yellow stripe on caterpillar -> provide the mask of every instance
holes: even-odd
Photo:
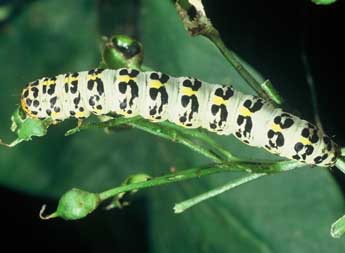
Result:
[[[151,89],[152,88],[158,89],[164,86],[159,80],[152,80],[149,85],[150,85]]]
[[[74,77],[70,76],[71,77],[66,77],[64,80],[64,82],[69,84],[75,81],[78,81],[79,80],[78,77]]]
[[[271,129],[275,132],[281,132],[282,130],[283,129],[279,126],[281,125],[276,124],[272,124]]]
[[[92,80],[93,81],[97,79],[98,78],[100,78],[100,74],[89,74],[87,77],[88,80]]]
[[[77,113],[76,111],[76,117],[81,118],[81,117],[85,117],[87,114],[88,113],[84,111],[82,112],[78,111]]]
[[[131,77],[128,75],[121,75],[117,77],[118,82],[123,82],[127,83],[131,80],[135,80],[137,78]]]
[[[197,91],[194,91],[192,88],[188,87],[182,87],[180,90],[180,92],[184,95],[189,96],[196,95]]]
[[[312,143],[309,141],[310,140],[304,137],[301,137],[300,142],[304,145],[309,145]]]
[[[247,108],[243,106],[240,108],[240,114],[245,117],[248,117],[252,115],[252,112]]]
[[[223,105],[225,105],[225,101],[226,102],[223,98],[218,96],[214,96],[213,100],[212,101],[213,104],[218,106]]]
[[[55,116],[59,115],[61,113],[59,112],[52,111],[51,115],[54,117]]]
[[[51,85],[56,84],[56,80],[47,79],[49,80],[44,80],[42,84],[46,86],[47,86]]]

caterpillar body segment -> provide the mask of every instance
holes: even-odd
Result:
[[[246,95],[228,86],[216,84],[209,84],[192,77],[180,77],[176,78],[159,72],[140,72],[134,69],[123,68],[118,70],[102,69],[63,74],[50,78],[44,77],[28,84],[23,90],[21,98],[22,108],[29,117],[43,119],[50,117],[53,121],[62,121],[71,117],[79,119],[87,118],[90,114],[101,115],[114,113],[128,117],[140,116],[154,122],[168,120],[183,127],[194,128],[202,127],[218,134],[225,135],[233,134],[240,140],[249,145],[264,148],[272,153],[309,164],[323,166],[333,166],[340,155],[338,146],[327,136],[322,133],[317,127],[306,121],[288,113],[257,96]]]

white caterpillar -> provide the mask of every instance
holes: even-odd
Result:
[[[50,117],[56,121],[61,121],[71,117],[82,119],[87,117],[91,114],[102,115],[112,112],[127,117],[132,117],[137,115],[154,122],[168,120],[183,127],[192,128],[202,127],[218,134],[227,135],[233,134],[243,142],[249,145],[264,148],[270,152],[278,155],[310,164],[322,166],[333,166],[340,154],[338,146],[315,126],[308,122],[286,112],[279,108],[275,108],[268,102],[258,97],[241,93],[228,86],[207,83],[194,78],[184,77],[175,78],[159,72],[140,72],[136,70],[123,68],[118,70],[100,69],[74,73],[63,74],[50,78],[42,78],[30,83],[23,89],[21,101],[22,108],[29,117],[43,119]]]

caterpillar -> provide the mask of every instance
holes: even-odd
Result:
[[[191,77],[172,77],[163,73],[154,71],[142,72],[135,69],[123,68],[118,70],[106,69],[94,69],[87,71],[73,73],[61,74],[54,77],[45,77],[29,83],[24,88],[21,95],[21,106],[28,117],[42,119],[50,118],[57,123],[71,117],[83,120],[92,114],[99,115],[114,113],[128,117],[140,116],[151,121],[156,122],[167,120],[181,126],[188,128],[196,128],[201,127],[221,135],[233,135],[247,145],[263,148],[272,153],[308,164],[322,166],[333,166],[340,155],[340,150],[337,144],[314,125],[279,108],[275,108],[271,103],[259,97],[241,93],[230,86],[215,84],[210,84]]]

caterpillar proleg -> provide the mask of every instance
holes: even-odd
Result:
[[[201,127],[221,135],[228,135],[233,134],[240,140],[249,145],[263,148],[274,154],[313,165],[326,166],[333,166],[340,155],[339,147],[327,136],[314,125],[300,118],[275,107],[269,102],[257,96],[246,95],[228,86],[217,84],[209,84],[192,77],[174,77],[158,72],[141,72],[134,69],[123,68],[118,70],[104,69],[96,69],[81,72],[62,74],[49,78],[45,77],[30,83],[23,89],[21,97],[21,107],[29,117],[41,119],[50,118],[55,121],[62,121],[71,117],[79,119],[87,118],[91,114],[100,115],[114,113],[128,117],[140,116],[151,121],[156,122],[167,120],[184,127],[191,128]]]

